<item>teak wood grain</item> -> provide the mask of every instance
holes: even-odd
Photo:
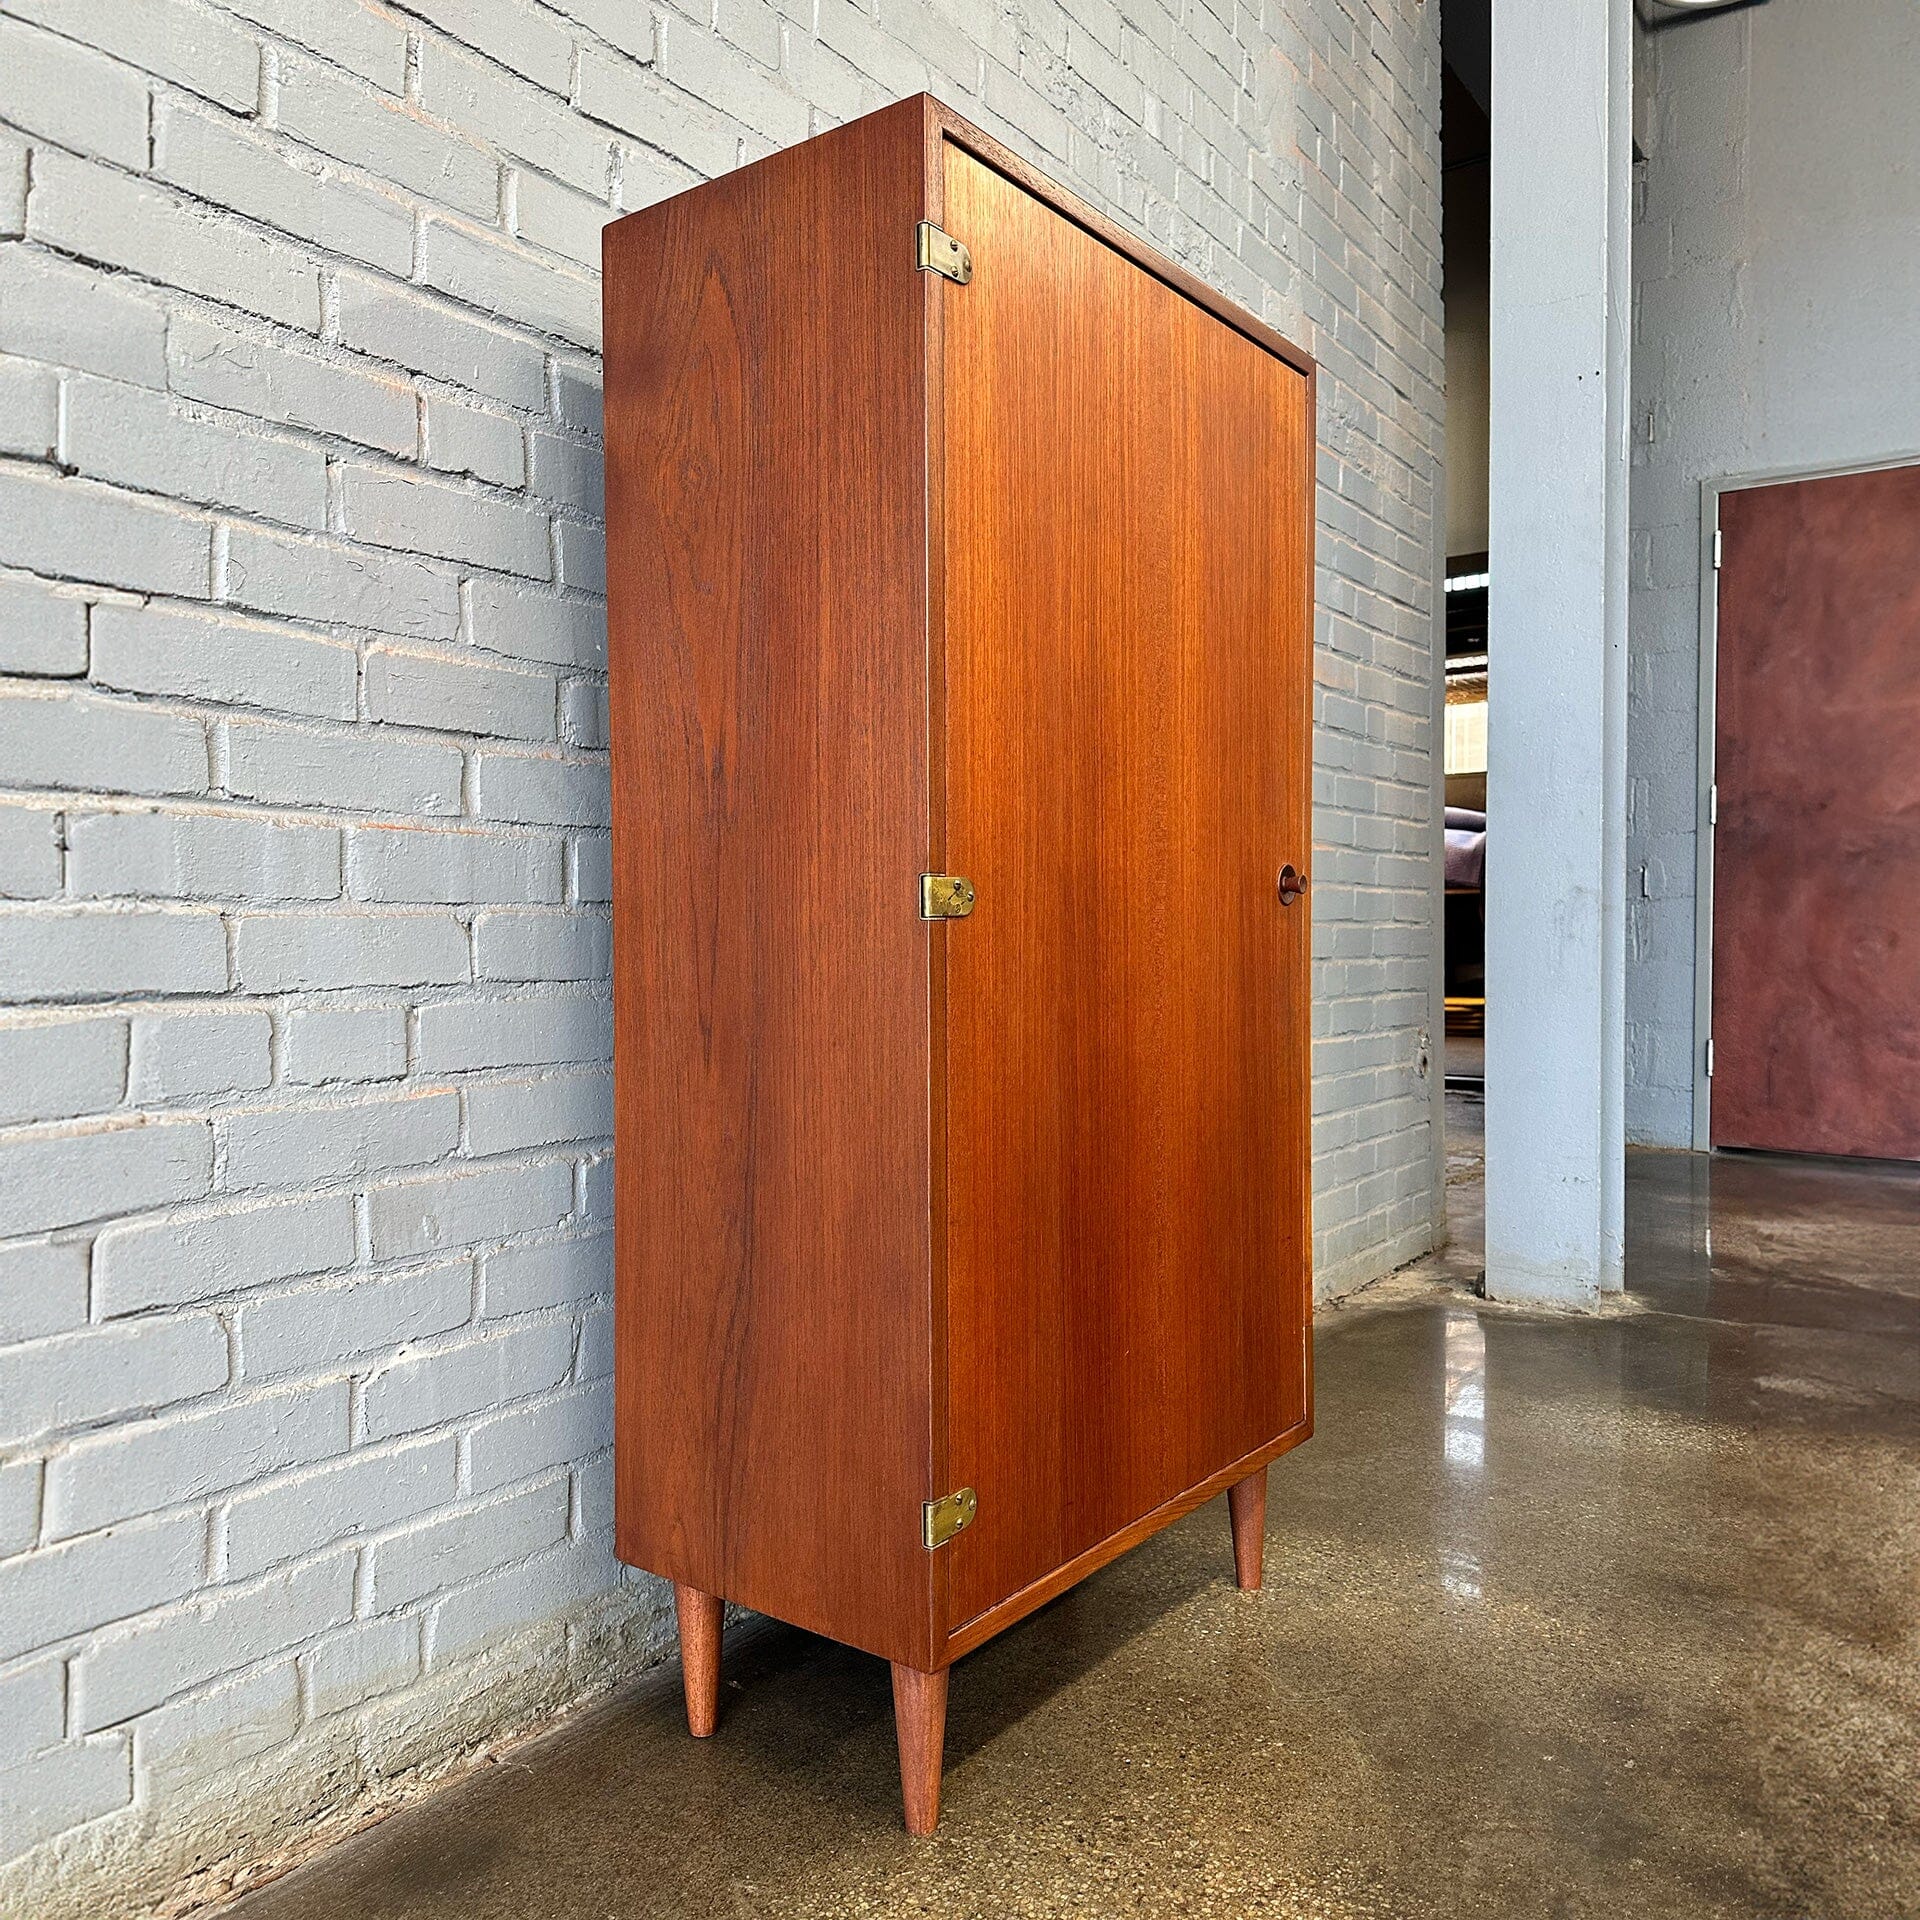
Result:
[[[930,1673],[1305,1436],[1311,1423],[1307,1319],[1307,905],[1275,899],[1280,864],[1307,866],[1314,412],[1309,359],[926,98],[905,102],[614,224],[606,234],[605,339],[614,812],[617,1549],[626,1561]],[[938,1805],[930,1691],[896,1675],[916,1819]],[[934,219],[973,250],[969,287],[914,269],[913,228]],[[934,1553],[921,1545],[921,1503],[966,1483],[981,1495],[974,1526]],[[981,891],[971,920],[921,922],[918,875],[965,871]]]
[[[963,1625],[1249,1452],[1304,1424],[1307,913],[1276,898],[1278,866],[1309,863],[1306,544],[1313,431],[1301,375],[968,153],[948,154],[945,220],[972,250],[974,280],[944,313],[946,862],[975,883],[979,905],[947,938],[947,1226],[949,1478],[977,1489],[980,1519],[951,1545],[951,1627]]]
[[[917,107],[871,117],[614,224],[606,240],[605,333],[614,843],[618,1552],[630,1562],[891,1658],[933,1665],[919,1512],[931,1482],[927,936],[914,891],[928,843],[924,295],[911,244],[922,201],[923,116]]]

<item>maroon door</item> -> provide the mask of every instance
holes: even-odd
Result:
[[[1715,771],[1719,805],[1714,868],[1711,1134],[1713,1145],[1920,1160],[1920,467],[1911,467],[1731,491],[1721,496]]]

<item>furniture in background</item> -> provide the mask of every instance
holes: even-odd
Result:
[[[618,1552],[677,1584],[689,1725],[714,1729],[724,1599],[890,1660],[908,1827],[937,1821],[948,1665],[1203,1500],[1229,1490],[1239,1582],[1259,1585],[1266,1464],[1310,1432],[1309,921],[1314,374],[1308,357],[1064,193],[934,101],[915,98],[614,223],[605,237],[605,351],[614,802]]]

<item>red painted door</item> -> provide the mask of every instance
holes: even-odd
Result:
[[[1920,1160],[1920,466],[1730,491],[1721,498],[1715,773],[1720,796],[1714,867],[1711,1133],[1713,1145]]]

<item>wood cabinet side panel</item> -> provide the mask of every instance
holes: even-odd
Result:
[[[898,1661],[928,1664],[930,1571],[918,1519],[930,1486],[929,967],[916,887],[928,844],[924,288],[912,246],[923,195],[924,103],[908,101],[615,224],[606,241],[606,416],[612,729],[616,1124],[616,1536],[622,1559]]]

